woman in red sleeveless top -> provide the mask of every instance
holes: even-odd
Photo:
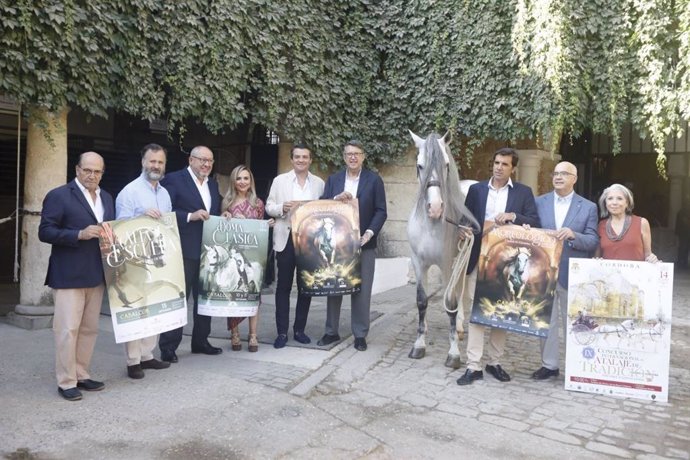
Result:
[[[614,184],[604,190],[599,200],[600,214],[603,219],[599,222],[598,231],[600,238],[600,247],[596,255],[605,259],[632,260],[654,262],[658,261],[657,257],[651,252],[651,232],[648,220],[632,214],[634,203],[632,192],[624,186],[619,184]]]
[[[230,178],[230,186],[222,202],[223,216],[228,218],[251,219],[263,219],[265,206],[262,200],[256,196],[254,177],[249,168],[243,165],[239,165],[232,170]],[[239,325],[245,317],[231,317],[227,319],[228,327],[231,332],[231,350],[239,352],[242,348],[239,331]],[[255,316],[249,317],[248,351],[253,352],[258,351],[257,327],[258,323],[258,311]],[[270,227],[274,226],[275,221],[272,217],[268,222]],[[261,290],[261,283],[257,288]],[[238,254],[237,257],[244,257]]]

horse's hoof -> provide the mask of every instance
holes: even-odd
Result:
[[[425,348],[413,348],[408,355],[409,358],[416,359],[420,359],[424,357],[425,355]]]
[[[461,361],[459,356],[454,356],[448,355],[446,360],[445,362],[445,366],[451,368],[455,369],[459,369],[461,366]]]

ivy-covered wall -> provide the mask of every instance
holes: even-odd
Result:
[[[453,130],[458,143],[454,152],[466,159],[488,138],[503,143],[529,139],[550,149],[561,137],[576,137],[586,129],[617,136],[626,121],[653,140],[663,170],[663,141],[678,129],[680,119],[690,119],[690,0],[340,0],[334,3],[317,0],[179,0],[171,3],[152,0],[102,0],[95,2],[72,0],[0,0],[0,91],[26,105],[41,105],[57,111],[62,106],[78,107],[97,115],[111,108],[145,118],[166,118],[172,130],[183,130],[184,122],[195,119],[214,131],[230,130],[244,122],[261,124],[287,138],[312,144],[323,163],[339,163],[341,143],[353,136],[362,140],[378,165],[401,158],[408,143],[407,128],[420,132]]]

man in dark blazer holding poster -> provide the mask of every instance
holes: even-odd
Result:
[[[370,304],[375,268],[375,250],[378,236],[387,218],[387,209],[385,191],[382,179],[375,173],[362,167],[365,157],[363,146],[357,141],[350,141],[344,146],[343,159],[347,167],[327,179],[322,198],[339,200],[346,202],[356,197],[358,199],[361,253],[361,291],[351,295],[351,322],[355,348],[359,351],[365,351],[367,347],[366,339],[370,323]],[[327,315],[324,335],[316,344],[323,346],[340,340],[338,330],[342,296],[329,296],[327,302]]]
[[[521,225],[526,224],[538,228],[540,224],[533,194],[529,187],[511,180],[511,176],[518,163],[519,158],[517,152],[511,148],[502,148],[494,153],[491,179],[474,184],[470,188],[464,203],[478,222],[493,221],[498,225],[513,224]],[[466,385],[483,378],[480,362],[483,356],[485,326],[470,322],[468,330],[467,353],[467,371],[457,381],[458,385]],[[510,377],[499,362],[504,352],[506,333],[504,329],[490,328],[488,360],[486,370],[498,380],[504,382],[509,381]],[[467,271],[466,284],[462,304],[472,310],[477,274],[476,266],[479,258],[482,234],[475,236]]]
[[[555,292],[548,335],[546,339],[541,338],[542,367],[533,373],[532,377],[537,381],[559,376],[559,313],[564,338],[567,332],[567,297],[569,262],[570,257],[590,258],[599,246],[597,205],[574,192],[574,186],[577,180],[577,168],[570,162],[560,162],[555,167],[552,176],[553,191],[540,196],[535,200],[542,228],[556,230],[558,239],[563,240],[563,249],[559,266],[558,282]]]
[[[198,315],[198,298],[201,245],[203,230],[203,223],[212,215],[220,215],[221,198],[217,181],[210,176],[214,161],[213,153],[208,147],[196,146],[190,153],[188,167],[165,176],[159,183],[169,192],[173,210],[176,214],[182,248],[187,300],[191,292],[193,297],[193,328],[191,346],[191,352],[212,355],[222,354],[222,349],[211,345],[208,341],[211,325],[211,316]],[[176,351],[182,339],[182,327],[160,334],[159,347],[161,351],[161,360],[176,363],[178,359]]]
[[[104,389],[104,383],[90,379],[88,371],[97,337],[99,317],[104,289],[104,274],[99,243],[100,223],[115,219],[114,203],[111,195],[98,187],[104,171],[104,159],[94,151],[81,154],[77,165],[75,180],[50,191],[46,196],[43,203],[38,234],[39,240],[52,245],[45,285],[53,288],[55,310],[53,321],[56,350],[56,374],[59,394],[67,400],[74,401],[82,399],[80,390],[95,391]]]

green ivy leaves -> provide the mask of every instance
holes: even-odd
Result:
[[[462,157],[483,140],[541,139],[555,150],[562,135],[579,136],[585,129],[618,137],[623,125],[628,122],[651,138],[659,155],[659,169],[663,172],[665,139],[679,130],[679,119],[690,119],[690,0],[341,0],[334,2],[311,0],[182,0],[174,2],[103,0],[96,2],[44,0],[0,0],[2,27],[0,38],[0,93],[15,97],[20,103],[57,110],[67,104],[101,116],[113,108],[145,119],[166,118],[171,128],[182,130],[186,122],[197,121],[214,131],[231,130],[243,124],[261,124],[290,140],[310,143],[323,164],[339,164],[342,144],[351,137],[362,140],[373,162],[396,161],[408,145],[407,128],[423,133],[451,129],[463,143]]]

